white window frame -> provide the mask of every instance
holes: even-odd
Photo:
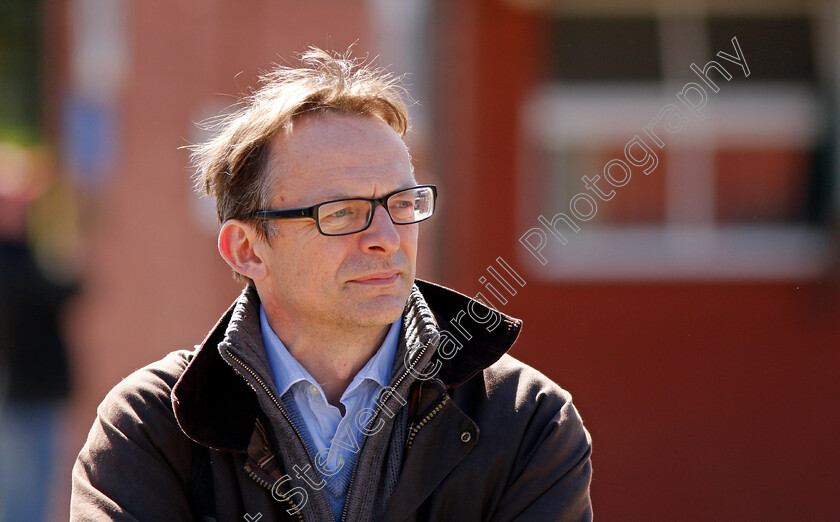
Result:
[[[665,176],[665,216],[663,226],[603,225],[580,223],[580,232],[569,231],[565,245],[551,236],[541,254],[549,261],[543,266],[526,248],[518,248],[519,256],[536,277],[546,280],[612,279],[623,280],[758,280],[820,277],[832,263],[832,240],[827,230],[815,225],[727,225],[714,222],[714,154],[720,146],[739,148],[778,146],[805,149],[813,147],[826,125],[817,98],[810,85],[803,82],[760,82],[744,76],[736,65],[732,81],[720,80],[718,94],[709,89],[704,122],[691,117],[679,134],[663,134],[667,163],[662,162],[650,176]],[[541,211],[550,218],[551,209],[536,209],[530,196],[539,192],[533,184],[545,182],[532,161],[535,155],[580,150],[593,146],[620,149],[636,135],[644,137],[643,130],[666,103],[680,104],[674,95],[689,81],[700,81],[688,70],[692,61],[686,50],[706,46],[701,28],[702,16],[693,31],[681,18],[679,26],[671,25],[674,19],[666,14],[659,17],[662,49],[672,49],[661,55],[666,81],[662,83],[599,83],[595,84],[557,83],[541,87],[532,93],[522,112],[520,179],[519,229],[524,231],[538,225],[536,217]],[[643,183],[644,174],[635,169],[630,183]],[[599,172],[574,172],[581,192],[585,189],[578,177]],[[717,49],[690,55],[713,57]],[[691,175],[678,178],[673,173],[691,169]],[[569,212],[566,200],[554,212]],[[623,196],[620,188],[616,188],[616,199]],[[609,206],[612,201],[599,201],[599,205]]]

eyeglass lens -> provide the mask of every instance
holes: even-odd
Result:
[[[318,220],[321,231],[325,234],[348,234],[360,231],[367,227],[371,218],[373,205],[369,200],[361,199],[350,199],[323,204],[318,209]],[[409,224],[424,220],[432,215],[434,208],[434,195],[432,189],[428,187],[419,187],[398,192],[389,197],[386,202],[387,208],[393,222],[397,224]]]

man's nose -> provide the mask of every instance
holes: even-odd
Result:
[[[377,206],[374,212],[369,228],[362,232],[361,245],[364,250],[378,250],[390,253],[397,251],[400,245],[400,237],[395,225],[384,206]]]

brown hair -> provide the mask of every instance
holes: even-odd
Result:
[[[294,121],[305,115],[334,111],[339,113],[378,117],[388,124],[403,138],[408,128],[408,113],[403,97],[406,93],[398,77],[363,60],[351,59],[349,50],[343,55],[331,54],[314,46],[300,55],[298,67],[278,66],[260,78],[261,87],[242,101],[242,107],[231,115],[208,125],[216,134],[207,142],[191,147],[191,160],[196,169],[195,182],[197,188],[216,199],[217,214],[220,225],[229,219],[251,220],[254,212],[270,205],[272,182],[270,141],[279,131],[291,129]],[[263,239],[270,233],[270,227],[256,227]]]

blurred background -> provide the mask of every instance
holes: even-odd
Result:
[[[840,518],[840,399],[839,168],[837,157],[840,80],[840,3],[832,1],[426,0],[0,0],[0,210],[0,219],[37,262],[42,278],[55,286],[69,370],[42,348],[8,346],[6,352],[31,354],[26,383],[18,394],[0,393],[25,411],[47,402],[53,409],[53,428],[58,444],[50,475],[42,480],[49,520],[67,520],[71,467],[104,396],[123,376],[171,351],[197,345],[240,290],[216,250],[214,204],[192,192],[186,146],[207,137],[195,123],[228,110],[272,63],[288,63],[309,44],[375,58],[402,74],[415,100],[409,142],[420,182],[439,184],[439,214],[424,228],[418,274],[472,295],[486,289],[488,270],[501,256],[527,283],[498,308],[526,322],[512,353],[569,389],[594,440],[592,498],[600,520],[827,520]],[[603,170],[658,114],[688,82],[697,82],[708,94],[704,121],[688,116],[680,133],[660,132],[659,166],[647,176],[634,167],[631,180],[574,232],[560,223],[566,245],[548,232],[541,265],[518,239],[560,211],[569,214],[569,201],[585,189],[581,176],[603,174]],[[689,67],[715,60],[732,75],[731,81],[710,73],[720,91],[714,93]],[[733,55],[736,36],[751,73],[715,55],[720,51]],[[0,375],[15,371],[8,353]],[[68,376],[69,387],[52,385]]]

